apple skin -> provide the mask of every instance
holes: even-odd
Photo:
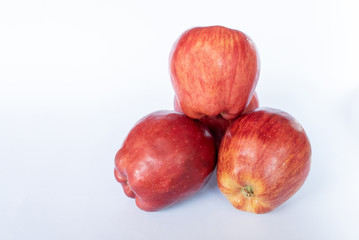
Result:
[[[181,113],[170,111],[157,111],[146,116],[139,121],[130,132],[124,142],[122,147],[117,153],[115,159],[115,178],[122,186],[125,193],[128,197],[135,198],[136,204],[140,209],[147,211],[156,211],[181,201],[199,191],[207,182],[215,167],[217,155],[214,139],[205,125],[198,121],[190,118]]]
[[[202,118],[206,116],[213,117],[220,115],[224,118],[230,120],[241,114],[249,102],[252,96],[258,80],[260,69],[259,57],[254,44],[250,38],[240,31],[220,26],[211,26],[207,27],[198,27],[190,29],[182,34],[173,46],[169,60],[169,65],[172,84],[177,98],[184,113],[191,118],[198,119]]]
[[[207,126],[214,137],[215,139],[217,149],[219,148],[221,141],[226,130],[233,120],[229,120],[225,119],[220,115],[219,115],[215,117],[204,117],[200,119],[199,120]],[[242,114],[253,111],[254,110],[259,107],[259,103],[257,95],[255,91],[250,102],[246,107]],[[177,99],[175,95],[174,100],[174,110],[180,112],[184,113],[179,105],[179,104]]]
[[[255,91],[251,99],[251,100],[247,106],[245,108],[242,113],[242,114],[246,114],[245,113],[253,111],[259,107],[259,102],[258,97],[256,92]]]
[[[243,115],[236,119],[227,130],[222,140],[219,152],[217,170],[217,182],[220,190],[235,208],[245,211],[256,213],[265,213],[271,211],[282,204],[298,191],[303,184],[310,170],[311,154],[311,147],[307,136],[301,125],[289,114],[279,110],[267,108],[261,108]]]

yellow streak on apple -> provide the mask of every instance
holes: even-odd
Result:
[[[269,208],[269,205],[259,198],[255,193],[263,193],[264,187],[261,182],[257,180],[251,179],[249,184],[247,186],[243,186],[234,181],[232,177],[231,177],[226,174],[221,175],[221,183],[219,187],[223,193],[233,206],[238,209],[250,212],[256,213],[261,212],[265,209]],[[250,187],[252,194],[248,194],[245,190],[246,187]]]

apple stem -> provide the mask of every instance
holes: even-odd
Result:
[[[244,189],[243,190],[246,196],[248,197],[252,197],[254,194],[253,190],[251,186],[246,186],[242,188]]]

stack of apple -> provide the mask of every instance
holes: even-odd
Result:
[[[255,89],[258,80],[260,67],[258,54],[254,44],[250,38],[240,31],[218,26],[192,28],[181,35],[174,45],[170,57],[170,71],[172,84],[175,90],[174,111],[158,111],[150,114],[139,120],[130,132],[115,157],[115,177],[121,184],[126,195],[135,199],[137,206],[146,211],[157,211],[183,200],[198,192],[207,182],[217,164],[217,183],[221,191],[235,208],[253,213],[266,213],[276,208],[296,193],[303,184],[309,172],[310,167],[311,149],[306,133],[299,123],[290,115],[280,110],[269,108],[258,108],[258,100]]]

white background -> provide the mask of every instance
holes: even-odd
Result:
[[[340,0],[336,1],[314,0],[290,1],[286,0],[240,1],[102,1],[23,1],[1,0],[0,5],[0,239],[268,239],[359,239],[359,183],[358,142],[359,128],[359,32],[358,1]],[[241,30],[249,35],[257,45],[261,60],[261,73],[257,88],[260,105],[281,109],[290,113],[303,125],[311,141],[313,153],[311,171],[304,185],[296,195],[271,213],[258,215],[242,212],[233,208],[217,188],[215,175],[204,189],[191,198],[177,205],[155,213],[147,213],[137,208],[133,200],[126,197],[113,176],[113,160],[125,137],[137,120],[147,114],[160,109],[172,109],[173,92],[168,71],[168,57],[173,43],[182,32],[192,26],[221,25]]]

